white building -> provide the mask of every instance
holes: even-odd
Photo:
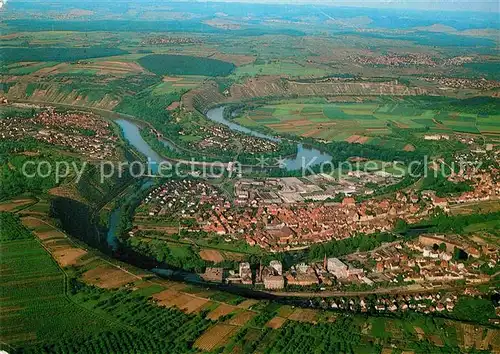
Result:
[[[242,277],[249,272],[251,272],[250,264],[247,262],[241,262],[239,266],[239,273],[240,277]]]
[[[438,141],[441,140],[448,140],[451,138],[447,135],[443,134],[435,134],[431,135],[426,135],[424,136],[424,140]]]
[[[273,275],[269,275],[263,279],[265,289],[283,289],[284,287],[284,280],[283,276]]]
[[[347,278],[348,276],[348,266],[341,261],[337,258],[329,258],[327,261],[327,270],[338,278]]]
[[[280,261],[276,260],[272,260],[269,265],[275,270],[278,275],[282,275],[283,271],[282,267],[282,263]]]

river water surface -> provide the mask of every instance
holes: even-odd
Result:
[[[282,162],[285,169],[289,171],[299,170],[303,168],[311,167],[320,164],[331,161],[332,157],[328,154],[313,148],[305,146],[302,144],[297,144],[297,155],[292,158],[285,158]],[[281,142],[280,138],[255,131],[230,121],[224,118],[224,113],[225,107],[218,107],[207,111],[206,116],[207,118],[213,121],[226,126],[232,130],[264,139],[275,142]]]
[[[292,171],[314,166],[326,162],[331,161],[332,157],[328,154],[302,144],[297,144],[297,155],[292,158],[283,158],[281,162],[283,168],[289,171]],[[119,119],[115,122],[121,127],[125,139],[140,152],[152,161],[158,163],[167,160],[154,151],[142,137],[140,133],[140,124],[134,121],[125,119]],[[224,118],[224,107],[218,107],[207,112],[206,117],[213,121],[226,126],[232,130],[264,139],[275,142],[281,142],[280,138],[264,134],[250,129],[229,121]],[[179,151],[172,143],[165,139],[160,139],[161,142],[171,149]],[[157,172],[157,166],[152,163],[151,168],[152,172]],[[273,164],[278,161],[273,161],[273,159],[269,159],[266,163]]]

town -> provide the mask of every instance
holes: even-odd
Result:
[[[118,137],[114,134],[110,123],[101,118],[89,113],[76,111],[60,113],[50,107],[36,114],[31,118],[5,118],[0,120],[0,139],[11,139],[20,140],[28,137],[32,137],[41,142],[69,149],[69,151],[79,154],[93,160],[113,159],[117,157],[116,144]]]
[[[495,89],[500,87],[500,82],[491,80],[487,80],[483,78],[479,79],[457,78],[447,78],[432,77],[423,79],[427,82],[436,83],[441,86],[451,87],[458,89],[467,89],[490,90]]]
[[[189,37],[175,37],[169,36],[165,37],[161,37],[157,36],[159,37],[151,37],[146,39],[141,42],[141,45],[171,45],[194,44],[200,44],[203,42],[200,40],[195,38]]]
[[[369,234],[391,231],[398,220],[413,224],[430,216],[436,210],[449,211],[450,207],[461,204],[497,200],[500,195],[500,179],[498,169],[474,173],[469,169],[460,175],[454,174],[448,178],[454,181],[466,181],[472,185],[471,190],[457,195],[442,197],[432,190],[409,190],[397,192],[394,198],[369,198],[356,203],[355,194],[370,195],[374,191],[354,181],[363,173],[363,180],[381,185],[386,177],[375,172],[351,172],[345,180],[335,181],[333,177],[323,174],[300,179],[296,177],[237,180],[234,185],[234,198],[219,190],[216,186],[202,180],[175,180],[169,181],[149,193],[139,211],[159,223],[178,217],[185,230],[196,233],[201,231],[223,237],[228,242],[243,240],[251,246],[258,246],[272,252],[279,252],[300,249],[316,243],[345,239],[360,233]]]
[[[489,274],[497,273],[499,269],[499,245],[481,237],[467,239],[458,235],[449,235],[425,234],[412,241],[401,240],[383,245],[377,249],[367,252],[357,252],[345,256],[343,260],[325,255],[323,261],[309,264],[302,263],[291,266],[289,270],[284,270],[282,262],[275,260],[270,261],[268,265],[260,265],[254,270],[248,262],[241,262],[237,271],[216,267],[208,267],[201,276],[205,281],[253,286],[277,293],[285,289],[295,291],[305,290],[344,295],[322,300],[319,307],[358,312],[382,312],[413,311],[426,313],[453,311],[458,296],[448,293],[455,285],[460,284],[471,287],[465,292],[472,296],[476,291],[471,286],[488,283],[491,278]],[[376,288],[398,289],[398,295],[372,292]],[[354,296],[353,285],[359,290],[368,290],[371,294],[367,296],[363,291]]]
[[[367,65],[381,65],[398,67],[413,66],[422,66],[437,67],[438,65],[449,66],[458,66],[475,61],[473,57],[465,56],[460,56],[443,59],[439,59],[424,53],[408,53],[404,54],[390,53],[389,54],[380,56],[351,56],[349,59],[359,64]]]

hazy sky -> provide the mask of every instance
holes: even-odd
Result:
[[[499,0],[197,0],[200,1],[214,1],[260,3],[296,4],[317,4],[335,6],[351,6],[377,8],[386,8],[421,9],[426,10],[471,11],[494,12],[499,13]]]

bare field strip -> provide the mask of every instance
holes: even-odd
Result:
[[[266,326],[267,327],[274,329],[277,329],[282,327],[287,320],[287,319],[277,316],[276,316],[267,323]]]
[[[206,249],[204,249],[199,252],[200,257],[204,260],[218,263],[224,261],[224,258],[220,252],[216,250]]]
[[[238,329],[238,327],[226,324],[217,324],[204,332],[194,343],[194,347],[206,351],[211,351],[225,344],[229,339]]]
[[[301,322],[316,323],[317,312],[315,310],[307,309],[296,309],[287,319]]]
[[[66,237],[64,234],[57,230],[52,230],[48,231],[35,232],[36,236],[41,240],[44,241],[50,239],[65,239]]]
[[[209,313],[208,314],[206,318],[212,320],[216,320],[223,316],[225,316],[231,313],[235,310],[238,309],[234,306],[222,303],[216,308]]]
[[[357,141],[360,137],[359,135],[352,135],[346,139],[344,140],[349,143],[353,143]]]
[[[192,297],[191,295],[191,300],[179,308],[183,310],[187,313],[197,313],[201,311],[209,301],[208,299],[198,298]]]
[[[159,305],[166,306],[170,303],[170,301],[179,296],[180,292],[170,289],[168,289],[153,295],[153,299],[157,301]]]
[[[194,298],[190,296],[190,295],[182,293],[179,293],[178,296],[174,297],[167,302],[165,302],[166,306],[169,307],[174,306],[180,309],[181,308],[188,303]]]
[[[29,204],[35,201],[32,199],[19,199],[17,200],[13,200],[8,202],[0,203],[0,212],[6,212],[11,211],[15,209]]]
[[[40,226],[46,225],[44,222],[35,218],[29,217],[23,217],[21,220],[24,226],[25,226],[30,229],[33,229]]]
[[[139,279],[132,275],[121,269],[112,266],[106,265],[102,265],[88,271],[84,273],[82,277],[85,281],[89,283],[105,289],[118,288],[126,284],[131,283]]]
[[[181,81],[185,78],[179,77],[172,77],[167,76],[163,77],[163,82],[176,82]]]
[[[79,248],[71,248],[73,247],[65,249],[57,250],[52,253],[54,258],[60,266],[64,267],[77,264],[78,260],[84,255],[88,252],[84,250]]]
[[[230,319],[228,323],[234,325],[238,326],[242,326],[244,325],[254,317],[258,314],[257,313],[250,311],[246,311],[246,310],[237,314],[237,315]]]

